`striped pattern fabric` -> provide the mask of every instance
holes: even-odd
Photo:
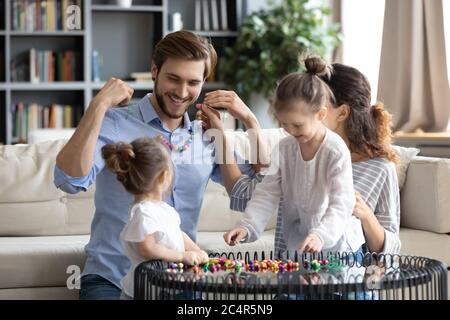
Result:
[[[385,230],[385,241],[382,253],[400,253],[401,244],[399,236],[400,216],[400,198],[396,170],[394,164],[385,159],[379,158],[375,158],[364,161],[352,163],[354,188],[359,192],[368,206],[374,213],[380,224]],[[256,185],[263,180],[264,174],[257,174],[253,179],[246,175],[242,175],[238,180],[234,186],[230,198],[230,206],[232,210],[240,211],[244,211]],[[274,248],[276,253],[286,251],[286,244],[281,231],[283,226],[282,212],[283,208],[283,200],[281,197],[278,209]]]

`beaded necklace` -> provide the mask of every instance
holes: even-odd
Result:
[[[192,127],[188,129],[189,133],[189,136],[187,140],[183,143],[179,145],[170,143],[167,139],[162,136],[159,138],[161,138],[161,142],[172,151],[175,151],[181,153],[187,150],[190,146],[192,142],[193,136],[193,131]]]

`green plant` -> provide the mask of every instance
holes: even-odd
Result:
[[[328,7],[322,6],[313,7],[305,0],[282,0],[281,4],[276,5],[271,1],[271,7],[266,10],[261,10],[246,17],[241,25],[240,34],[232,47],[226,49],[226,58],[224,64],[225,80],[243,99],[247,100],[251,93],[262,93],[266,98],[270,98],[278,80],[288,73],[302,70],[301,58],[307,52],[317,54],[323,57],[327,53],[332,51],[338,44],[341,38],[337,24],[326,24],[325,18],[330,15],[331,11]]]

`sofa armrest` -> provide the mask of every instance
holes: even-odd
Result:
[[[450,233],[450,159],[442,158],[421,157],[419,156],[412,159],[407,172],[406,181],[401,193],[401,226],[404,227],[440,233]]]

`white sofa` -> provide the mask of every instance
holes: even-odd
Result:
[[[29,145],[0,146],[0,299],[78,299],[78,290],[68,288],[66,283],[73,284],[71,276],[74,272],[68,267],[75,266],[83,267],[85,259],[84,246],[89,241],[90,225],[94,210],[93,198],[94,186],[88,192],[75,195],[66,194],[53,186],[53,167],[57,153],[64,144],[66,140],[58,140]],[[406,183],[401,192],[401,203],[402,207],[401,224],[402,253],[430,257],[440,260],[450,266],[450,159],[416,157],[412,161],[407,172]],[[273,246],[275,219],[270,222],[263,237],[254,243],[232,248],[226,246],[222,239],[222,233],[233,226],[239,215],[229,209],[229,201],[224,188],[210,182],[205,195],[198,228],[198,243],[204,249],[213,251],[248,250],[270,250]],[[230,133],[242,154],[248,155],[248,142],[245,133]],[[267,141],[273,146],[283,135],[279,129],[264,130]]]

